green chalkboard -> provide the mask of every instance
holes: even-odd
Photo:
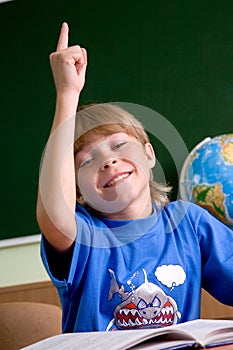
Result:
[[[157,112],[172,124],[172,132],[161,139],[155,124],[149,132],[158,158],[158,162],[167,181],[174,187],[173,198],[177,196],[179,170],[176,163],[182,164],[184,154],[181,152],[175,162],[173,152],[177,147],[173,132],[177,132],[189,151],[205,137],[232,132],[233,90],[232,60],[233,54],[233,28],[232,24],[233,4],[232,0],[150,0],[146,1],[124,0],[112,1],[80,0],[52,0],[47,2],[15,0],[0,4],[1,53],[0,58],[1,99],[0,107],[1,125],[1,212],[0,239],[40,233],[35,218],[35,208],[40,160],[49,132],[53,116],[55,95],[48,57],[55,47],[61,23],[66,20],[71,28],[70,43],[83,45],[88,49],[89,59],[86,85],[81,98],[81,103],[120,101],[143,106]],[[166,140],[175,143],[172,151],[166,146]]]

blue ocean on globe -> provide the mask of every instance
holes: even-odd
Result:
[[[233,134],[225,134],[210,138],[206,138],[193,149],[185,161],[180,176],[180,194],[182,199],[193,202],[205,208],[220,220],[232,229],[233,229]]]

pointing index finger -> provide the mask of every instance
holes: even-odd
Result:
[[[68,37],[69,32],[69,28],[67,23],[65,21],[62,25],[58,41],[57,47],[57,51],[60,51],[65,49],[68,48],[68,43],[69,35]]]

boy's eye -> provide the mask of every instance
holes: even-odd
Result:
[[[89,165],[93,162],[94,158],[89,158],[85,159],[81,162],[80,167],[81,168]]]
[[[116,144],[112,147],[113,150],[117,149],[121,147],[127,143],[126,141],[121,141],[123,142],[120,142]]]

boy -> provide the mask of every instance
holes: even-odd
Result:
[[[42,259],[49,274],[60,295],[63,311],[63,332],[94,331],[168,326],[200,317],[200,292],[202,286],[222,302],[233,306],[233,232],[204,210],[195,205],[180,201],[169,203],[168,198],[169,188],[153,181],[151,170],[156,162],[153,149],[140,123],[130,114],[115,105],[109,104],[92,105],[81,108],[76,115],[79,97],[84,85],[87,60],[86,50],[77,46],[68,47],[68,25],[63,23],[61,30],[56,52],[51,54],[50,58],[57,95],[55,115],[51,132],[44,155],[40,176],[37,209],[37,220],[43,234],[41,246]]]

